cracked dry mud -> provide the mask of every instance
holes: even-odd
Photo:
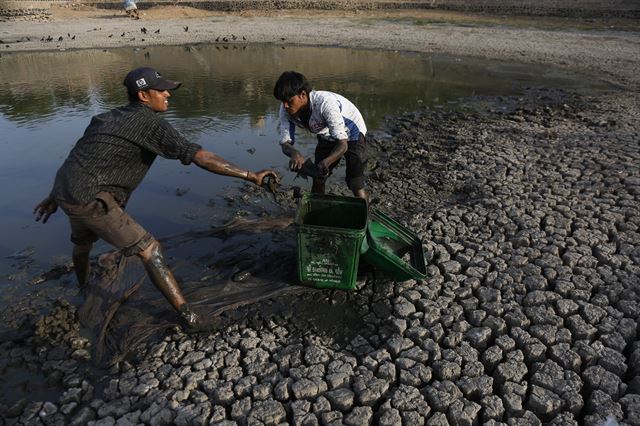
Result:
[[[640,254],[639,98],[633,93],[623,98],[616,94],[587,97],[558,91],[530,90],[521,97],[468,99],[457,112],[425,110],[389,119],[387,136],[371,137],[377,163],[369,177],[373,203],[414,230],[424,241],[430,277],[424,281],[394,282],[377,276],[348,297],[340,292],[328,300],[326,290],[290,297],[287,315],[270,315],[263,302],[246,310],[243,319],[212,335],[188,336],[176,331],[143,349],[135,360],[123,362],[97,378],[87,366],[87,343],[69,323],[74,307],[60,302],[49,317],[41,320],[36,336],[1,344],[0,365],[3,370],[20,365],[42,372],[63,391],[52,401],[21,401],[2,408],[1,424],[188,425],[192,424],[407,425],[499,425],[600,425],[610,416],[627,425],[640,425],[640,346],[638,342]],[[323,330],[295,306],[303,300],[318,304],[338,303],[357,312],[363,322],[343,339]]]

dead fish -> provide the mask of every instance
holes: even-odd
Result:
[[[318,166],[309,158],[305,162],[302,167],[298,172],[296,176],[297,177],[299,176],[305,178],[309,177],[317,179],[321,179],[326,178],[327,174],[322,173]]]
[[[264,180],[263,183],[263,187],[269,191],[273,196],[275,202],[277,202],[277,195],[279,184],[276,180],[276,179],[271,176],[267,176]]]
[[[246,270],[242,271],[240,271],[236,273],[232,276],[232,281],[237,282],[243,282],[247,280],[247,279],[251,277],[251,272]]]
[[[189,188],[176,188],[175,192],[176,196],[180,196],[179,197],[184,195],[191,189]]]
[[[32,247],[28,247],[24,249],[14,253],[6,257],[6,258],[14,260],[23,260],[31,257],[35,252],[34,248]]]
[[[28,283],[30,285],[35,285],[43,283],[51,280],[55,280],[59,279],[63,276],[73,271],[73,264],[67,264],[63,265],[59,265],[55,266],[50,270],[46,272],[31,279]]]

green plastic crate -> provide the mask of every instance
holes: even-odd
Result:
[[[409,230],[377,209],[372,209],[369,216],[366,242],[362,247],[362,259],[371,265],[385,272],[391,277],[399,281],[405,281],[411,279],[426,279],[426,264],[424,258],[424,253],[421,240]]]
[[[301,283],[320,288],[332,288],[350,290],[355,287],[361,247],[367,229],[367,206],[365,200],[359,198],[308,193],[304,193],[294,221],[297,231],[297,251],[298,275]]]

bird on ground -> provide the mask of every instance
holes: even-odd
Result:
[[[228,42],[229,41],[227,37],[223,37],[223,39],[221,39],[225,42]]]
[[[43,36],[40,41],[41,41],[41,42],[45,40],[45,37]]]
[[[185,32],[188,32],[189,28],[188,26],[184,26],[183,28]]]
[[[234,34],[231,34],[232,39],[235,41],[237,38],[238,37]]]
[[[215,42],[219,42],[220,38],[219,35],[215,40]]]
[[[75,33],[74,36],[70,39],[75,40],[76,36]]]
[[[145,52],[144,56],[146,57],[144,58],[148,58],[146,59],[150,58],[150,54],[149,52]]]
[[[160,29],[157,30],[153,32],[157,34],[160,33]]]
[[[246,41],[246,37],[244,36],[242,36],[242,38],[245,42]]]
[[[53,41],[53,38],[49,35],[46,39],[46,41]]]
[[[111,34],[107,37],[110,38],[114,35],[112,34]]]
[[[125,36],[125,32],[124,31],[121,35],[121,37],[124,37]]]
[[[147,33],[147,29],[144,27],[142,27],[141,30],[142,33],[145,34]]]
[[[68,38],[72,37],[71,36],[70,33],[67,33]]]
[[[58,41],[63,41],[63,37],[61,36],[59,36]]]

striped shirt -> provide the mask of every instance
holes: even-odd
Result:
[[[280,143],[295,143],[295,127],[305,128],[311,132],[329,140],[346,140],[351,141],[359,139],[360,134],[365,135],[367,131],[362,115],[352,102],[338,94],[327,91],[310,91],[309,96],[311,114],[308,124],[298,118],[290,117],[282,104],[280,108]]]
[[[144,104],[132,103],[93,117],[84,134],[78,141],[57,173],[52,193],[56,200],[74,204],[85,204],[93,200],[98,192],[111,192],[119,202],[126,203],[133,190],[139,185],[158,155],[168,159],[179,159],[185,166],[191,163],[196,152],[201,149],[200,145],[189,142],[183,137],[162,117]]]

